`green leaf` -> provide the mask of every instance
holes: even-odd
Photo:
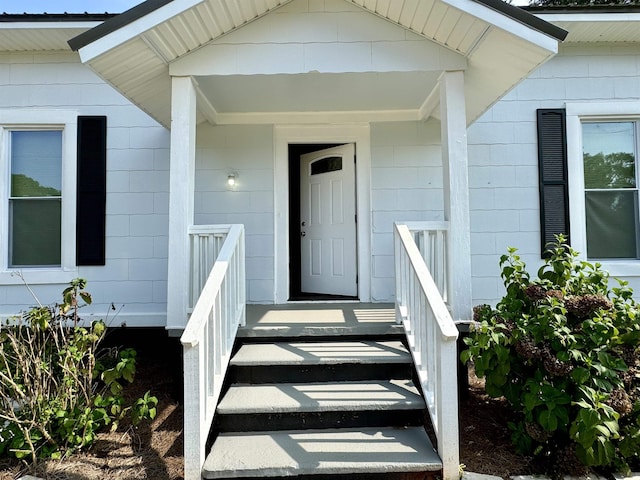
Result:
[[[90,305],[92,302],[92,297],[90,293],[88,292],[83,291],[79,292],[79,294],[82,299],[85,303]]]
[[[580,384],[587,383],[590,378],[589,370],[583,367],[575,367],[571,373],[571,377],[575,383]]]
[[[553,432],[553,431],[557,430],[558,426],[558,422],[557,418],[555,414],[552,410],[544,410],[539,413],[538,418],[538,423],[547,431]]]

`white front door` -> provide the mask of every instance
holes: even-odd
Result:
[[[301,223],[300,227],[301,241],[301,292],[334,295],[357,296],[356,208],[355,201],[355,144],[348,144],[307,154],[301,156]]]

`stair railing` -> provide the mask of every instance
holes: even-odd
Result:
[[[231,225],[194,225],[189,227],[188,233],[189,237],[190,260],[191,262],[189,281],[188,313],[191,313],[209,276],[212,267],[229,232]]]
[[[443,480],[459,479],[458,401],[457,388],[457,352],[456,345],[458,330],[448,310],[440,290],[436,284],[415,241],[415,235],[406,224],[395,224],[394,233],[396,291],[396,320],[404,326],[409,346],[416,368],[421,389],[427,405],[437,440],[437,449],[443,463]]]
[[[411,232],[415,242],[445,303],[449,303],[450,279],[447,260],[448,256],[447,246],[448,238],[449,222],[443,221],[416,221],[414,222],[404,222]]]
[[[224,378],[229,362],[238,327],[245,324],[246,316],[245,255],[244,225],[212,226],[214,231],[226,230],[225,238],[194,306],[189,320],[181,338],[184,355],[184,462],[185,480],[200,480],[202,467],[206,457],[206,442],[219,398]],[[202,244],[192,242],[192,248],[197,250]],[[192,250],[192,259],[199,258]]]

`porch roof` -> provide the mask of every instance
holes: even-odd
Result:
[[[80,53],[81,59],[134,103],[167,127],[170,123],[171,65],[201,48],[291,2],[291,0],[269,0],[238,2],[234,0],[150,0],[70,40],[69,45]],[[565,31],[518,8],[498,0],[409,0],[402,2],[387,0],[343,0],[350,4],[402,27],[460,56],[466,72],[467,119],[469,124],[509,90],[557,52],[558,41],[567,36]],[[320,91],[334,92],[336,81],[328,73],[340,74],[339,84],[347,89],[338,100],[327,102],[321,112],[312,103],[304,110],[295,112],[297,121],[304,121],[304,114],[339,113],[346,121],[383,120],[419,120],[438,113],[437,73],[417,71],[412,81],[405,82],[408,73],[372,71],[297,71],[293,73],[312,78]],[[292,118],[285,98],[289,90],[286,82],[294,80],[290,72],[279,72],[269,80],[278,83],[280,94],[265,95],[255,111],[247,112],[245,107],[226,104],[222,112],[213,99],[231,96],[230,92],[207,87],[207,79],[199,78],[199,122],[206,119],[214,123],[273,123],[279,118]],[[265,76],[254,73],[241,78],[219,77],[219,84],[237,84],[246,91],[264,85]],[[380,83],[363,92],[361,86],[375,77]],[[383,89],[388,97],[385,103],[378,102]]]
[[[569,32],[564,42],[565,44],[584,43],[590,44],[597,43],[640,43],[640,29],[638,25],[640,21],[640,7],[634,6],[620,5],[622,6],[603,6],[599,8],[595,6],[587,8],[571,8],[559,9],[555,8],[539,9],[532,9],[531,12],[536,14],[540,18],[559,26]]]
[[[8,52],[61,51],[69,50],[67,40],[101,24],[105,20],[114,16],[110,14],[0,14],[0,51]]]

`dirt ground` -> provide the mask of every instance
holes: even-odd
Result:
[[[179,369],[181,364],[177,340],[167,340],[164,333],[156,335],[144,332],[142,339],[134,345],[138,352],[138,368],[135,386],[127,394],[136,397],[149,390],[159,398],[157,418],[150,424],[136,428],[122,428],[114,433],[101,433],[97,442],[90,451],[77,454],[63,462],[55,461],[43,462],[29,472],[22,464],[0,459],[0,480],[13,480],[26,473],[31,473],[47,480],[177,480],[183,478],[183,455],[181,384]],[[502,401],[489,398],[485,395],[482,383],[471,372],[469,394],[461,400],[460,421],[460,460],[466,471],[496,475],[505,478],[515,475],[540,473],[531,459],[517,455],[511,445],[507,423],[506,408]]]
[[[522,456],[516,453],[511,443],[510,434],[507,424],[509,420],[507,413],[507,406],[505,401],[488,397],[484,390],[484,383],[476,377],[471,367],[469,374],[469,390],[467,396],[461,394],[460,411],[460,461],[465,471],[494,475],[504,478],[508,478],[515,475],[525,475],[541,473],[540,466],[536,466],[531,458]]]
[[[150,423],[135,427],[123,425],[114,433],[101,433],[91,450],[77,454],[63,461],[43,461],[34,469],[27,469],[24,465],[5,459],[0,459],[0,480],[13,480],[27,473],[49,480],[135,480],[139,479],[176,480],[183,478],[183,421],[181,399],[181,380],[178,375],[181,364],[177,339],[168,339],[164,331],[138,331],[131,329],[125,332],[116,331],[105,339],[105,346],[133,346],[138,353],[135,383],[126,389],[125,396],[136,399],[148,390],[159,399],[156,418]]]

